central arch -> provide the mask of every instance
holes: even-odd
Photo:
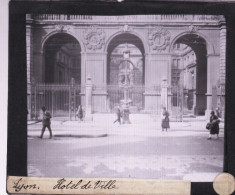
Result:
[[[129,96],[131,100],[130,106],[131,112],[138,112],[144,109],[144,103],[143,94],[144,90],[145,62],[145,48],[143,43],[141,39],[137,36],[133,34],[129,33],[121,33],[112,38],[107,46],[107,74],[108,96],[108,110],[113,111],[120,103],[123,96],[123,92],[120,87],[120,83],[121,78],[119,78],[122,74],[123,58],[124,60],[123,53],[126,47],[130,52],[130,56],[127,62],[129,67],[132,67],[131,73],[131,86]]]

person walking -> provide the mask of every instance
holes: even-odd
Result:
[[[163,109],[161,116],[162,121],[161,126],[162,126],[162,130],[163,132],[165,128],[166,132],[169,127],[170,129],[169,122],[169,113],[164,106]]]
[[[216,134],[217,136],[217,140],[219,137],[219,123],[220,121],[217,116],[216,116],[214,111],[211,111],[210,122],[210,126],[209,131],[210,129],[210,134],[208,138],[207,138],[208,140],[212,139],[212,135]]]
[[[81,120],[79,121],[83,121],[83,110],[82,105],[79,105],[79,106],[77,110],[76,115],[78,118],[79,119]]]
[[[47,111],[45,106],[44,106],[41,108],[43,113],[42,124],[42,129],[40,137],[41,139],[43,138],[43,134],[44,134],[46,128],[48,128],[50,135],[50,140],[52,137],[52,132],[50,124],[51,126],[51,115],[49,111]]]
[[[221,111],[219,107],[217,107],[216,110],[216,116],[219,118],[221,118]]]
[[[121,124],[121,111],[119,106],[118,105],[116,113],[117,117],[117,118],[113,123],[119,122],[120,126]]]

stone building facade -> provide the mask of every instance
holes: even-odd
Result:
[[[208,113],[215,108],[212,99],[212,86],[221,86],[225,84],[225,61],[226,39],[226,24],[224,16],[204,15],[142,15],[120,16],[97,16],[65,15],[43,14],[28,14],[26,18],[27,54],[27,76],[29,101],[28,102],[29,110],[32,110],[32,104],[31,97],[33,93],[30,86],[40,84],[48,85],[55,84],[69,84],[73,79],[74,85],[80,85],[79,97],[82,98],[78,101],[85,106],[85,89],[83,89],[87,81],[88,75],[91,79],[92,87],[92,112],[110,112],[112,95],[109,91],[109,86],[114,85],[118,86],[118,66],[121,56],[120,52],[122,47],[126,44],[132,49],[131,58],[131,63],[134,69],[134,84],[133,91],[137,90],[139,94],[137,98],[140,103],[133,103],[133,107],[144,112],[160,112],[160,107],[167,106],[168,110],[173,110],[172,87],[183,78],[183,87],[187,90],[192,90],[193,101],[192,106],[195,114],[203,114]],[[168,98],[164,106],[161,101],[161,88],[162,80],[166,81],[168,88]],[[183,53],[177,53],[177,45],[186,45]],[[185,72],[184,76],[179,75]],[[182,68],[183,72],[178,70]],[[191,61],[187,61],[189,57]]]

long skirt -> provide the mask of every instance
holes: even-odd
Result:
[[[210,130],[210,134],[219,134],[219,124],[217,123],[212,123]]]
[[[164,119],[162,119],[162,123],[161,124],[162,128],[170,128],[169,123],[169,118],[168,120]]]

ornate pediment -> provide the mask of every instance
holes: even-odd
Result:
[[[150,28],[148,36],[149,44],[152,50],[155,50],[160,51],[165,50],[168,45],[169,45],[170,41],[170,32],[168,30],[159,27],[152,29],[151,30]]]
[[[105,43],[106,33],[101,29],[97,27],[93,26],[83,31],[83,41],[86,46],[86,47],[88,50],[92,50],[94,51],[102,49],[102,48]]]

